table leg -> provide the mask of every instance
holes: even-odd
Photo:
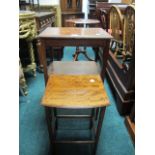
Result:
[[[99,119],[98,118],[99,108],[96,108],[95,116],[95,120]]]
[[[95,137],[95,142],[94,151],[94,155],[96,154],[97,147],[99,139],[102,126],[103,121],[106,108],[107,107],[102,107],[100,110],[99,121],[98,119],[97,129]]]
[[[47,125],[48,129],[49,137],[51,145],[52,145],[52,135],[53,137],[52,130],[52,116],[51,109],[47,107],[45,107],[45,112]]]
[[[96,63],[99,59],[98,53],[99,49],[98,47],[93,47],[93,48],[95,55],[95,61]]]
[[[41,55],[41,43],[39,39],[37,39],[37,49],[39,60],[39,67],[38,67],[40,72],[43,72],[43,66],[40,55]]]
[[[54,113],[52,108],[45,107],[45,111],[47,124],[49,136],[50,142],[52,149],[52,151],[53,155],[55,154],[55,143],[54,142],[56,139],[55,124],[55,120]]]
[[[102,56],[103,64],[101,72],[101,76],[104,83],[105,74],[106,70],[107,62],[109,55],[109,50],[110,40],[106,40],[105,45],[105,47],[103,47],[103,55]]]
[[[34,51],[33,47],[32,40],[27,40],[28,45],[28,49],[30,57],[30,61],[31,61],[30,65],[27,66],[29,66],[28,69],[28,70],[32,70],[33,76],[36,77],[36,65],[35,60]]]

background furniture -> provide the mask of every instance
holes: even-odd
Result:
[[[19,88],[23,95],[27,95],[28,94],[27,90],[27,86],[25,78],[23,71],[23,69],[19,58]]]
[[[21,59],[21,60],[23,67],[23,71],[26,72],[32,72],[34,77],[35,75],[36,77],[36,65],[34,51],[32,42],[35,38],[37,34],[36,25],[35,16],[35,12],[25,11],[20,11],[19,16],[19,39],[25,39],[27,43],[28,47],[28,51],[27,51],[29,55],[29,64],[24,63],[23,59]],[[22,48],[19,49],[22,50]]]
[[[107,30],[108,31],[110,19],[109,17],[110,17],[109,13],[110,9],[113,5],[118,6],[120,9],[122,13],[124,9],[122,8],[124,8],[128,5],[127,4],[121,3],[116,3],[100,2],[96,2],[96,14],[97,18],[101,21],[101,24],[102,28]]]
[[[41,45],[39,49],[43,64],[44,68],[44,74],[46,87],[46,91],[42,101],[42,103],[46,108],[46,116],[49,134],[51,144],[55,145],[55,143],[95,143],[94,153],[96,153],[96,150],[99,138],[100,132],[105,111],[105,107],[104,106],[108,105],[107,99],[105,90],[98,101],[97,97],[101,93],[97,92],[94,92],[95,88],[95,86],[91,89],[94,93],[92,100],[91,102],[90,96],[88,101],[87,96],[90,93],[85,93],[85,89],[89,88],[88,84],[87,86],[87,81],[91,81],[96,83],[98,85],[101,81],[98,75],[91,75],[94,67],[96,73],[97,71],[97,64],[94,62],[83,62],[83,67],[78,67],[81,62],[72,62],[71,61],[69,65],[68,62],[53,62],[47,70],[46,58],[45,51],[47,46],[51,45],[56,46],[89,46],[100,46],[104,48],[104,56],[103,54],[104,64],[100,74],[103,81],[105,76],[105,69],[108,56],[109,46],[110,39],[113,38],[107,33],[99,28],[69,28],[71,29],[65,28],[48,28],[39,35],[41,41]],[[51,126],[51,120],[53,125],[56,123],[58,118],[72,118],[76,117],[83,118],[88,117],[82,115],[76,116],[70,115],[72,116],[59,116],[53,112],[54,108],[64,108],[68,109],[73,108],[73,109],[86,108],[95,108],[101,106],[99,118],[96,135],[94,140],[77,141],[69,140],[58,140],[55,130],[56,132],[57,127]],[[100,91],[100,86],[97,86],[97,90]],[[75,67],[74,63],[78,65]],[[99,33],[101,35],[95,35]],[[50,76],[50,73],[54,74]],[[96,105],[94,103],[96,99]],[[67,93],[66,95],[62,92]],[[103,87],[101,90],[103,91]]]
[[[100,23],[100,21],[95,19],[68,19],[70,20],[66,20],[66,23],[69,28],[69,26],[74,27],[99,27]],[[87,54],[86,47],[83,47],[83,49],[79,48],[81,47],[76,47],[76,50],[74,56],[73,54],[74,60],[75,61],[76,61],[78,60],[78,56],[79,54],[83,54],[88,60],[93,61],[97,61],[97,56],[95,51],[95,59],[93,60],[90,58],[89,57]],[[98,48],[96,49],[95,47],[94,50],[98,50]]]
[[[135,104],[133,104],[131,111],[128,116],[125,117],[125,123],[129,133],[131,137],[134,144],[135,144]]]
[[[37,30],[37,34],[38,34],[48,27],[51,27],[55,26],[55,12],[53,11],[49,12],[36,12],[35,16],[36,20]]]
[[[119,32],[120,32],[118,22],[112,24],[116,24],[114,26],[117,30],[113,31],[113,28],[111,32],[116,32],[119,34],[113,36],[115,36],[114,40],[112,40],[110,49],[109,53],[110,55],[108,61],[107,70],[107,74],[110,80],[111,85],[114,89],[114,93],[116,97],[118,110],[119,110],[120,114],[125,115],[129,114],[133,105],[135,98],[135,49],[134,44],[135,46],[135,12],[134,7],[135,6],[131,5],[126,7],[124,15],[124,19],[123,30],[120,31],[123,32],[123,37],[120,37]],[[111,16],[111,20],[115,21]],[[119,21],[119,19],[116,20]],[[122,43],[119,42],[121,41]]]
[[[48,6],[44,7],[40,6],[40,10],[42,10],[42,12],[36,12],[35,18],[36,16],[37,31],[38,35],[40,33],[48,27],[52,27],[56,26],[56,21],[55,12],[53,11],[47,12],[45,11],[52,10],[52,6]],[[58,47],[50,48],[50,46],[47,50],[47,53],[48,57],[51,57],[51,53],[52,49],[54,51],[53,54],[52,58],[54,58],[58,60],[62,60],[61,59],[63,56],[63,47]],[[43,71],[43,64],[42,66],[41,61],[38,56],[37,58],[39,59],[38,63],[40,71]],[[40,43],[40,42],[38,38],[37,39],[35,43],[35,45],[41,44]],[[36,46],[35,50],[37,54],[38,53],[37,48]]]
[[[81,18],[85,17],[84,16],[84,13],[82,13],[82,0],[60,0],[61,9],[62,13],[62,25],[63,27],[67,26],[65,21],[68,19]]]
[[[108,0],[89,0],[89,11],[88,18],[91,19],[97,19],[96,8],[96,3],[99,2],[108,2]]]

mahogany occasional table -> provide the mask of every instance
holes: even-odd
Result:
[[[84,28],[89,27],[99,27],[100,25],[100,21],[96,19],[85,19],[77,18],[75,19],[70,19],[66,20],[66,25],[69,27],[86,27]],[[83,54],[88,60],[93,61],[87,54],[86,47],[84,47],[84,50],[80,49],[80,47],[76,47],[76,51],[74,55],[73,56],[74,60],[76,61],[78,60],[78,56],[79,54]],[[96,56],[95,61],[97,61],[97,53],[95,52]],[[95,48],[93,49],[95,50]]]
[[[42,104],[45,108],[46,117],[49,134],[50,141],[54,152],[56,143],[77,143],[75,144],[83,143],[94,144],[94,148],[93,155],[96,151],[99,138],[106,107],[110,104],[105,90],[103,84],[109,51],[109,45],[111,37],[107,32],[100,28],[64,28],[48,28],[41,33],[38,37],[39,37],[41,41],[41,45],[39,49],[40,57],[42,61],[44,69],[44,75],[46,88],[45,93],[42,99]],[[95,135],[94,139],[88,140],[72,141],[74,140],[57,140],[56,130],[57,128],[55,125],[58,118],[87,118],[94,120],[94,115],[89,116],[85,115],[77,115],[79,116],[69,115],[61,116],[55,115],[55,108],[74,109],[96,108],[100,108],[100,112],[96,130],[94,130]],[[66,62],[54,61],[49,67],[49,69],[47,69],[45,49],[48,45],[53,46],[99,46],[104,48],[103,61],[103,66],[99,72],[96,62],[88,61],[81,62],[79,61]]]

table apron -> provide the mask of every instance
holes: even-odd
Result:
[[[56,46],[60,47],[65,46],[87,46],[100,47],[104,47],[106,45],[106,41],[109,41],[109,39],[104,40],[102,39],[70,39],[72,38],[66,39],[62,39],[58,38],[60,39],[44,39],[44,43],[46,47],[49,46]]]

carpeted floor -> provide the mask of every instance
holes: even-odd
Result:
[[[51,155],[51,150],[50,150],[48,133],[45,119],[44,108],[40,105],[40,101],[44,91],[44,80],[43,73],[36,72],[38,77],[34,78],[30,75],[27,75],[26,78],[28,86],[28,96],[21,96],[20,94],[19,103],[20,110],[19,119],[20,126],[19,153],[21,155]],[[131,140],[124,123],[124,117],[120,116],[116,108],[116,103],[109,86],[107,81],[105,80],[104,84],[108,95],[110,100],[111,106],[107,107],[105,115],[99,142],[97,151],[97,155],[134,155],[134,147]],[[66,144],[58,147],[57,150],[60,155],[90,155],[90,150],[91,150],[89,145],[76,145],[74,146]],[[77,132],[74,128],[73,132],[69,131],[70,135],[66,135],[67,128],[75,127],[75,121],[65,122],[63,120],[59,122],[61,127],[65,129],[61,131],[60,135],[64,136],[62,137],[75,135],[82,138],[85,136],[89,136],[87,130],[81,130]],[[65,49],[65,54],[62,60],[67,61],[72,60],[72,55],[74,52],[75,48],[67,47]],[[85,121],[76,121],[79,127],[85,128],[89,124]],[[91,48],[87,48],[90,56],[93,58],[94,56],[93,52]],[[83,55],[79,55],[79,60],[86,60]]]

